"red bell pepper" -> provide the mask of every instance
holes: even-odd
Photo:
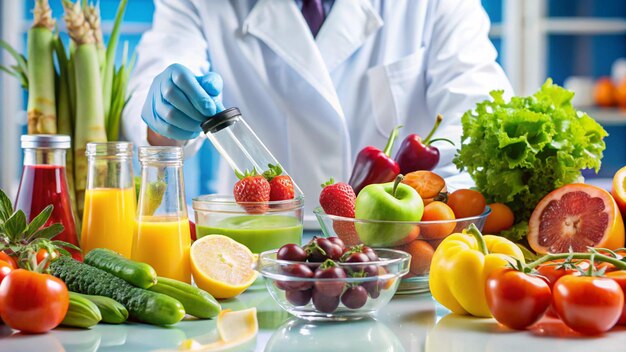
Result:
[[[360,151],[355,161],[349,183],[357,195],[361,189],[370,184],[383,183],[393,181],[400,171],[400,167],[396,161],[390,157],[391,152],[399,130],[403,126],[398,126],[393,129],[384,150],[371,146],[367,146]]]
[[[433,135],[441,123],[443,118],[441,114],[439,114],[432,129],[429,133],[426,138],[422,140],[420,136],[416,134],[409,135],[404,139],[397,152],[395,158],[400,168],[400,172],[405,175],[411,172],[419,170],[433,170],[439,162],[440,158],[440,153],[438,149],[430,144],[437,141],[446,141],[454,145],[453,142],[445,138],[441,138],[431,139]]]

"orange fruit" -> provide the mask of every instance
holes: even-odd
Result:
[[[422,199],[430,199],[436,197],[444,188],[446,186],[445,181],[442,177],[435,173],[430,171],[421,170],[419,171],[415,171],[404,175],[402,182],[410,186],[416,190]]]
[[[421,240],[416,240],[412,242],[398,248],[398,249],[406,252],[411,255],[410,269],[410,273],[414,275],[424,275],[429,272],[431,260],[434,253],[434,249],[428,242]]]
[[[626,166],[624,166],[614,175],[613,180],[612,189],[611,193],[617,203],[622,215],[622,216],[626,216]]]
[[[626,79],[625,79],[620,82],[620,83],[615,89],[614,96],[615,94],[615,101],[618,106],[622,109],[626,109]]]
[[[507,205],[500,203],[493,203],[489,204],[491,211],[486,220],[482,232],[485,234],[497,234],[512,227],[514,223],[514,215],[511,209]]]
[[[616,88],[611,79],[607,77],[602,77],[597,80],[594,86],[593,94],[596,105],[603,107],[613,107],[616,103]]]
[[[468,189],[460,189],[451,193],[448,197],[447,205],[452,209],[457,219],[477,216],[483,213],[486,205],[486,201],[483,195],[479,191]]]
[[[624,247],[624,224],[617,205],[612,196],[605,190],[595,186],[584,184],[569,184],[555,190],[544,197],[535,208],[529,221],[529,230],[527,238],[531,248],[539,254],[550,253],[562,253],[572,250],[576,252],[586,252],[588,247],[597,247],[615,249]]]
[[[422,237],[426,240],[439,239],[451,234],[454,230],[456,223],[451,220],[455,220],[455,215],[453,210],[445,203],[438,201],[433,201],[424,207],[424,212],[421,221],[424,222],[428,222],[433,221],[433,223],[427,223],[421,224],[421,231]]]

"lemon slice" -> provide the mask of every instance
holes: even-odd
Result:
[[[258,323],[256,313],[256,307],[238,311],[233,311],[229,309],[221,311],[217,319],[217,329],[221,340],[208,344],[203,345],[192,339],[183,341],[179,347],[179,350],[188,351],[203,351],[207,352],[228,351],[240,350],[244,346],[253,348],[254,340],[258,332]]]
[[[254,255],[248,248],[226,236],[218,235],[207,235],[194,242],[190,251],[192,275],[197,286],[208,292],[216,298],[222,299],[235,297],[250,287],[257,277],[257,272],[253,270],[255,259]]]

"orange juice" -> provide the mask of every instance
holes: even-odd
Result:
[[[127,258],[131,258],[131,252],[135,225],[136,205],[136,193],[134,188],[96,188],[86,190],[81,239],[81,245],[84,254],[95,248],[107,248],[116,251]]]
[[[138,220],[137,227],[133,242],[132,255],[132,259],[138,261],[150,264],[156,271],[157,275],[189,283],[191,282],[191,275],[189,251],[190,251],[190,231],[188,219],[168,216],[143,216]]]

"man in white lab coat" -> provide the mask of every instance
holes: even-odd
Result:
[[[125,111],[123,131],[126,137],[138,144],[172,144],[201,135],[200,122],[219,110],[222,97],[224,107],[238,106],[248,123],[295,180],[307,198],[306,215],[316,205],[321,183],[332,177],[347,182],[356,153],[368,144],[383,148],[389,133],[397,125],[403,125],[400,138],[412,133],[424,135],[430,130],[438,113],[444,114],[444,122],[435,135],[452,139],[459,145],[461,133],[460,116],[477,102],[486,99],[492,89],[512,90],[496,59],[497,53],[488,38],[489,20],[479,0],[199,0],[155,0],[154,27],[143,36],[138,47],[138,62],[131,80],[132,97]],[[440,165],[435,171],[447,178],[459,174],[452,161],[455,148],[444,143],[438,145],[442,155]],[[220,193],[230,193],[235,180],[234,173],[221,161],[220,174]],[[196,151],[204,135],[186,146],[189,152]]]

